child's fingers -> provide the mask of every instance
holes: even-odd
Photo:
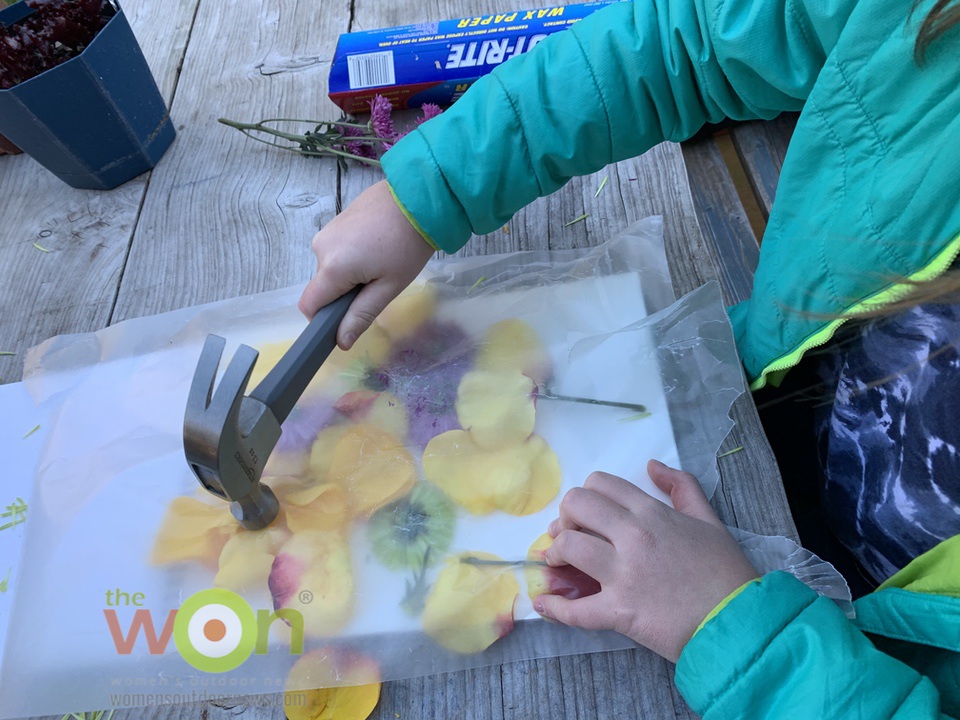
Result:
[[[550,537],[555,539],[559,533],[565,530],[579,531],[582,528],[569,521],[565,528],[559,517],[549,523],[547,533]]]
[[[367,330],[376,318],[384,309],[399,293],[400,289],[391,283],[381,280],[376,280],[364,286],[350,306],[338,330],[338,343],[342,349],[349,350],[360,334]]]
[[[569,489],[561,501],[559,517],[554,528],[558,531],[583,529],[609,540],[625,525],[631,521],[630,513],[621,505],[607,497],[583,487]]]
[[[612,545],[606,541],[595,536],[575,531],[562,531],[544,553],[547,564],[554,567],[569,565],[574,567],[602,584],[611,581],[615,574],[615,551]]]
[[[608,629],[612,626],[606,606],[606,600],[602,592],[597,594],[571,600],[558,595],[546,594],[535,597],[533,605],[535,610],[541,615],[566,625],[595,630]]]
[[[650,460],[647,467],[648,473],[651,479],[658,488],[669,495],[676,511],[709,523],[718,527],[724,527],[706,497],[697,479],[691,474],[667,466],[656,460]]]
[[[320,308],[332,302],[353,288],[357,283],[347,278],[346,274],[329,271],[325,266],[320,266],[317,272],[307,284],[298,302],[298,308],[308,319],[312,319]]]
[[[596,471],[588,476],[583,487],[607,498],[611,501],[623,507],[631,513],[637,516],[644,516],[654,504],[662,506],[663,504],[635,485],[621,477],[604,472]]]

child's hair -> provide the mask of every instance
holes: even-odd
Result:
[[[913,286],[911,292],[899,300],[862,313],[858,313],[858,317],[873,318],[892,315],[918,305],[929,303],[953,303],[960,302],[960,266],[931,281],[921,282],[901,281]],[[937,0],[922,22],[914,46],[914,59],[918,66],[925,63],[927,47],[950,28],[960,25],[960,3],[956,0]],[[918,7],[921,0],[917,0],[914,6],[914,12]]]
[[[915,281],[904,278],[896,278],[896,284],[909,287],[909,291],[896,300],[850,314],[839,316],[854,319],[864,319],[881,318],[894,315],[920,305],[929,304],[949,304],[960,303],[960,268],[954,268],[931,280]],[[832,319],[838,316],[821,316]]]
[[[931,43],[949,29],[960,23],[960,4],[951,0],[936,0],[934,5],[921,24],[914,47],[914,58],[918,65],[924,64],[926,57],[926,50]],[[917,0],[914,6],[915,11],[918,7],[921,0]]]

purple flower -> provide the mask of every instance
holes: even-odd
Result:
[[[376,155],[372,146],[366,143],[346,141],[341,144],[333,146],[337,149],[341,149],[355,156],[360,157],[375,159]],[[365,135],[363,129],[357,127],[337,125],[337,130],[347,137],[360,137]]]
[[[423,123],[443,113],[443,111],[438,105],[430,103],[426,103],[421,108],[423,115],[416,120],[416,127],[419,127]],[[402,132],[398,133],[394,144],[408,134],[412,129],[412,127]]]
[[[294,407],[290,415],[284,423],[282,433],[276,445],[276,451],[309,452],[313,442],[320,431],[329,426],[339,419],[339,415],[327,399],[307,401]]]
[[[426,103],[421,108],[423,115],[422,117],[417,119],[417,126],[443,113],[441,108],[437,105],[432,103]]]
[[[384,147],[389,148],[397,139],[397,134],[391,114],[392,112],[392,104],[388,99],[380,95],[376,95],[370,103],[371,113],[371,124],[375,135],[384,140]]]
[[[408,443],[422,449],[435,435],[459,427],[455,407],[458,386],[463,376],[472,366],[475,350],[464,330],[457,324],[430,320],[410,336],[396,342],[385,368],[368,378],[368,384],[386,388],[405,404],[409,420]]]

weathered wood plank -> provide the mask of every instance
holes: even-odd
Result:
[[[32,346],[56,334],[92,331],[106,326],[115,301],[121,273],[148,179],[148,173],[108,192],[72,189],[25,155],[0,157],[0,198],[4,226],[0,238],[0,351],[14,351],[14,356],[0,356],[0,383],[19,381],[26,352]],[[176,87],[179,67],[198,0],[169,0],[161,4],[149,0],[125,0],[124,9],[168,105]],[[35,249],[35,242],[50,252]]]
[[[526,720],[533,717],[566,718],[576,717],[569,693],[563,693],[560,657],[517,662],[501,665],[500,672],[502,687],[502,707],[504,720]]]
[[[414,720],[420,718],[454,718],[466,720],[503,720],[504,714],[501,705],[501,690],[499,668],[484,668],[475,670],[448,673],[383,684],[380,702],[371,716],[372,720]]]
[[[207,712],[205,703],[170,705],[153,709],[141,708],[115,710],[110,720],[206,720]],[[62,715],[25,718],[22,720],[64,720]],[[87,709],[76,708],[76,713],[91,712]],[[282,712],[276,720],[283,720],[284,716]],[[86,717],[91,717],[90,713]]]
[[[733,141],[752,187],[756,195],[764,219],[768,218],[775,197],[778,180],[789,142],[797,121],[798,113],[784,113],[774,120],[767,122],[752,122],[735,125],[730,130]]]
[[[326,119],[340,114],[326,96],[329,63],[339,34],[347,29],[350,16],[350,0],[318,4],[307,0],[271,0],[267,2],[200,3],[172,112],[178,121],[179,139],[152,178],[123,277],[113,321],[305,282],[315,267],[308,243],[318,225],[336,213],[337,171],[335,163],[306,158],[249,140],[235,130],[216,123],[219,116],[249,122],[271,117]]]
[[[716,256],[723,259],[717,266],[725,293],[725,300],[731,304],[750,298],[753,279],[759,257],[759,246],[726,165],[713,139],[705,139],[681,145],[690,180],[690,186],[699,223],[705,239]]]

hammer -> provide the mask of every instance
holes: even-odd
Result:
[[[358,286],[320,310],[276,365],[248,396],[244,394],[259,353],[248,345],[241,345],[227,367],[215,391],[213,387],[226,341],[220,336],[208,335],[201,353],[188,396],[184,420],[184,448],[186,459],[201,485],[214,495],[230,502],[232,513],[243,527],[252,530],[266,528],[277,516],[280,507],[276,496],[261,480],[263,469],[281,434],[281,426],[315,374],[335,347],[337,330],[348,308],[360,290]]]

